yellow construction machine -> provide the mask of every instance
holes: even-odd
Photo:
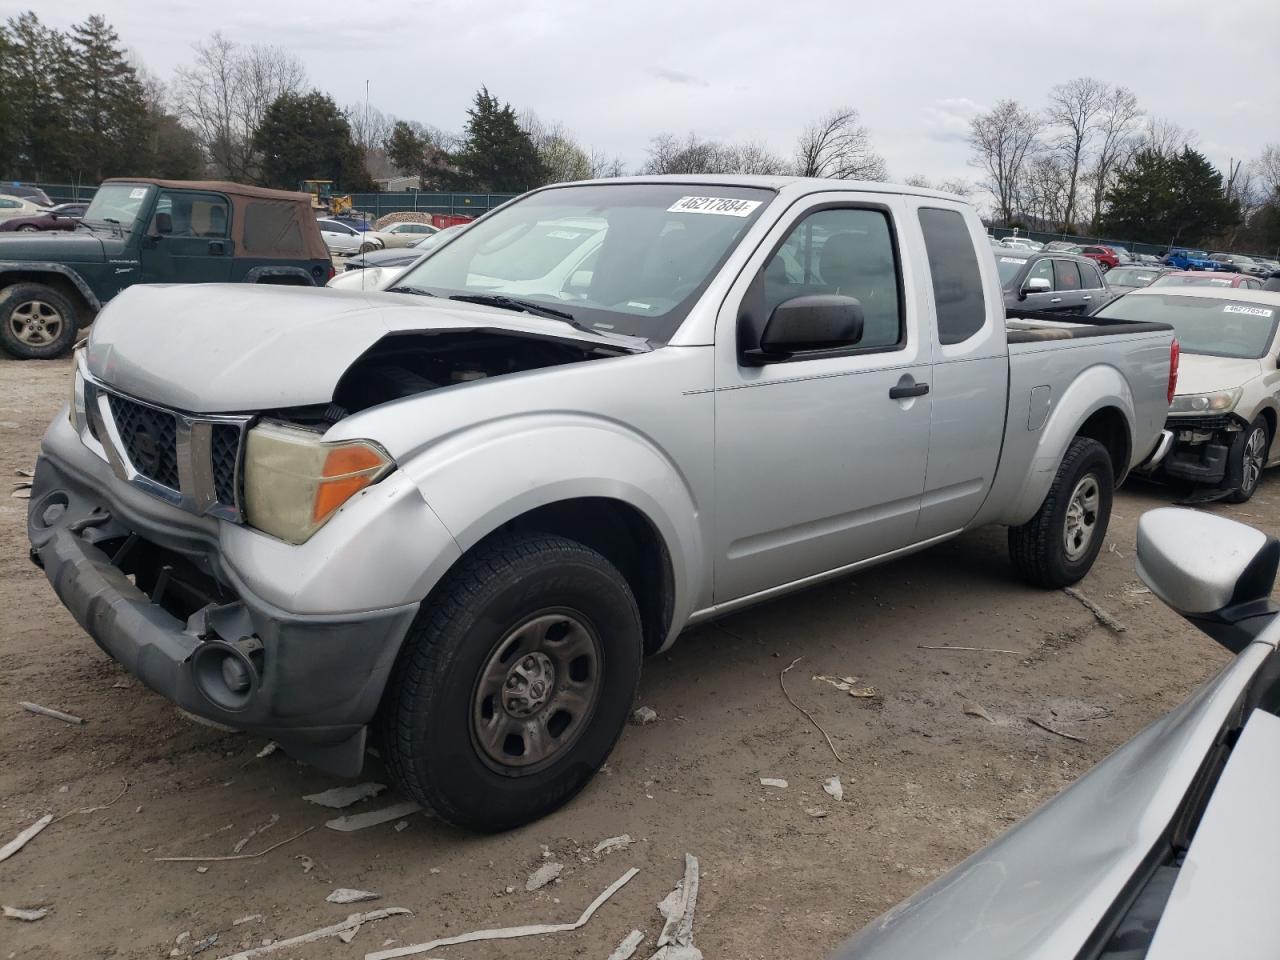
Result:
[[[303,180],[300,185],[300,191],[310,194],[312,198],[312,208],[317,211],[325,211],[330,216],[338,216],[350,214],[352,210],[352,200],[349,195],[337,196],[333,195],[333,180]]]

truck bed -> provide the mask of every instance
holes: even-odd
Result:
[[[1075,339],[1168,331],[1172,329],[1169,325],[1156,322],[1141,322],[1082,315],[1068,315],[1050,312],[1008,310],[1006,317],[1007,341],[1010,345]]]

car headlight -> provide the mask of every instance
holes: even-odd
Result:
[[[344,504],[359,491],[381,479],[394,465],[389,455],[376,444],[363,440],[324,442],[312,431],[276,423],[263,423],[248,432],[245,461],[245,510],[247,523],[259,530],[295,545],[305,542]]]
[[[77,348],[73,355],[73,369],[70,386],[68,419],[71,425],[77,434],[81,434],[87,425],[87,415],[85,395],[85,382],[81,367],[83,355],[83,348]]]
[[[1176,395],[1170,407],[1170,414],[1219,414],[1232,412],[1244,391],[1241,386],[1233,389],[1203,394]]]

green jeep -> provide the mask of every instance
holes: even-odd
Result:
[[[224,182],[169,181],[135,178],[107,180],[100,186],[75,232],[0,234],[0,348],[21,359],[48,359],[64,354],[73,345],[78,330],[90,324],[102,306],[123,288],[136,283],[195,283],[236,282],[323,286],[333,274],[331,258],[320,234],[307,194],[256,188]]]

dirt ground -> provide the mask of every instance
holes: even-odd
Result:
[[[1001,529],[978,531],[922,554],[748,611],[691,632],[668,654],[647,662],[639,702],[657,711],[657,723],[629,727],[607,768],[570,806],[532,826],[499,836],[469,836],[419,814],[358,832],[340,833],[323,826],[334,814],[301,798],[339,783],[278,753],[259,759],[263,739],[199,726],[131,679],[82,633],[27,556],[24,500],[0,498],[0,844],[46,813],[63,816],[0,867],[0,904],[50,909],[39,923],[0,918],[0,958],[161,958],[187,954],[216,933],[208,959],[338,922],[360,908],[403,907],[414,912],[367,925],[350,945],[332,939],[272,954],[282,958],[355,958],[390,941],[403,945],[482,928],[569,921],[631,865],[640,873],[577,932],[532,939],[451,947],[431,955],[453,959],[605,957],[633,927],[647,934],[638,956],[648,957],[661,923],[655,904],[674,887],[689,851],[702,863],[695,941],[708,958],[820,958],[879,913],[992,839],[1174,705],[1225,662],[1227,655],[1143,592],[1134,572],[1134,527],[1140,512],[1168,501],[1158,487],[1129,487],[1117,497],[1108,547],[1080,589],[1129,628],[1117,635],[1062,592],[1037,592],[1011,580]],[[0,362],[0,475],[32,467],[41,432],[65,396],[69,364]],[[1278,534],[1279,476],[1272,474],[1247,506],[1214,508]],[[279,820],[243,848],[250,854],[311,827],[311,832],[259,858],[203,864],[156,862],[155,856],[230,855],[238,840],[278,815]],[[786,688],[828,731],[845,762],[837,762],[821,735],[783,696],[778,675],[796,657]],[[530,894],[525,879],[544,862],[543,846],[564,869],[558,882]],[[335,886],[375,890],[382,899],[354,907],[325,902]],[[24,712],[17,701],[35,701],[87,718],[78,727]],[[855,676],[877,695],[856,699],[814,676]],[[592,853],[599,840],[627,833],[636,843],[606,856]],[[984,646],[1014,653],[927,650],[920,645]],[[399,799],[391,790],[346,812],[374,809]],[[824,794],[822,781],[840,775],[844,801]],[[1028,716],[1085,739],[1077,743],[1036,727]],[[763,787],[760,777],[785,778],[787,789]],[[387,782],[373,760],[364,779]],[[978,704],[990,719],[964,712]]]

